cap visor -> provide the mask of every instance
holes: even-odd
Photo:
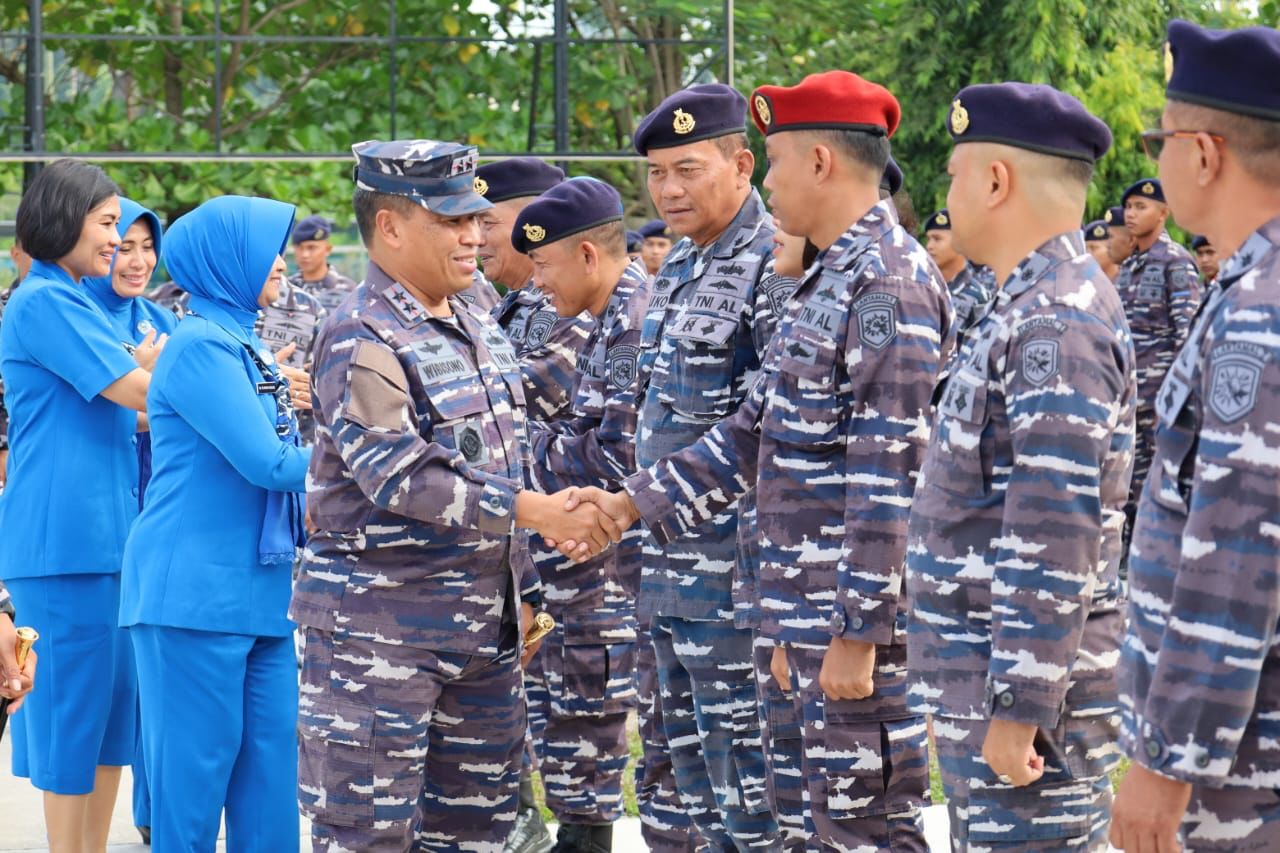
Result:
[[[468,192],[463,194],[438,196],[416,196],[417,200],[432,212],[442,216],[451,217],[469,215],[479,213],[492,208],[493,204],[475,192]]]

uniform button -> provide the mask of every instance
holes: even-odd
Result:
[[[864,620],[860,617],[855,617],[850,620],[849,625],[853,630],[861,630],[864,625]]]
[[[1161,747],[1155,740],[1147,740],[1145,747],[1146,751],[1149,757],[1153,759],[1158,758],[1161,752]]]
[[[1010,692],[1004,692],[999,695],[999,702],[1002,707],[1007,708],[1012,707],[1015,702],[1015,696]]]
[[[498,496],[494,496],[488,499],[488,503],[491,508],[498,509],[501,505],[501,500]]]
[[[1210,757],[1206,754],[1200,754],[1195,761],[1196,766],[1202,769],[1207,768],[1210,763]]]

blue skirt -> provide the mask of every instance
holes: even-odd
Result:
[[[5,582],[14,600],[20,624],[34,627],[40,634],[36,647],[38,658],[34,689],[9,725],[13,740],[13,775],[29,778],[38,789],[65,795],[81,795],[93,792],[97,765],[124,766],[133,761],[137,736],[137,681],[132,649],[126,630],[118,627],[120,583],[119,574],[83,574],[10,579]]]

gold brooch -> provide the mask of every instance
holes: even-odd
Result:
[[[476,176],[473,182],[473,191],[479,195],[486,196],[489,186],[483,178]]]
[[[952,113],[950,119],[951,130],[957,135],[963,134],[968,128],[970,124],[969,115],[966,108],[962,106],[960,101],[957,97],[952,104]]]
[[[546,236],[546,232],[543,227],[527,223],[523,225],[524,234],[529,241],[535,243],[541,242]]]
[[[771,110],[767,101],[763,95],[757,94],[754,98],[754,105],[757,113],[763,123],[767,128],[772,122]]]
[[[693,116],[679,108],[674,111],[673,125],[673,129],[677,134],[684,135],[693,131],[696,122]]]

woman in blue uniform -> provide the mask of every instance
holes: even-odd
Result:
[[[105,845],[121,769],[133,759],[136,729],[136,682],[126,634],[118,629],[119,575],[127,529],[137,514],[137,459],[130,441],[144,405],[150,376],[138,363],[154,359],[155,346],[130,356],[81,282],[83,278],[107,275],[120,240],[116,225],[121,212],[116,187],[98,167],[64,159],[44,168],[23,197],[17,213],[17,238],[35,260],[22,286],[10,299],[0,331],[0,365],[10,417],[8,479],[0,501],[0,573],[23,608],[23,620],[41,631],[42,679],[12,723],[14,772],[43,790],[48,839],[52,851],[102,850]]]
[[[154,342],[162,343],[177,324],[176,314],[142,297],[158,263],[162,233],[160,221],[154,213],[128,198],[120,197],[121,217],[116,225],[121,241],[114,260],[110,276],[84,279],[86,289],[106,315],[109,323],[124,348],[131,353]],[[139,736],[132,765],[134,822],[145,842],[150,840],[150,801],[146,773]],[[145,416],[139,416],[137,433],[130,440],[138,455],[138,508],[141,509],[151,469],[150,435]]]
[[[125,545],[120,624],[129,626],[137,659],[144,745],[152,795],[152,841],[157,850],[214,851],[222,809],[226,809],[228,851],[295,851],[299,845],[296,799],[296,668],[287,613],[295,548],[303,542],[302,494],[311,450],[300,447],[288,391],[271,354],[253,330],[258,309],[274,301],[286,269],[281,255],[294,216],[294,206],[270,200],[225,196],[208,202],[170,225],[162,256],[173,279],[190,295],[190,312],[178,325],[157,363],[148,400],[154,464],[146,504]]]

